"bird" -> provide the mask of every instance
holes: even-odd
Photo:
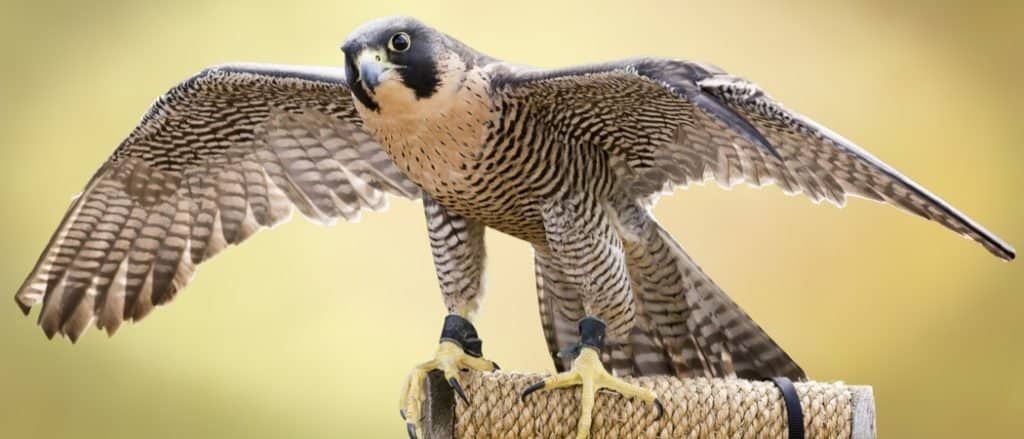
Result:
[[[485,230],[491,228],[531,244],[534,253],[538,304],[545,340],[557,373],[523,390],[524,405],[532,392],[579,386],[581,408],[576,437],[588,438],[596,390],[609,389],[663,411],[655,393],[622,380],[623,376],[672,375],[681,377],[806,378],[804,370],[705,273],[652,214],[653,203],[674,189],[713,181],[722,186],[775,184],[785,192],[843,206],[849,195],[882,202],[937,223],[976,242],[1000,259],[1013,260],[1016,250],[953,207],[848,140],[784,106],[752,82],[706,63],[663,58],[640,58],[556,69],[542,69],[495,59],[412,17],[385,17],[357,27],[341,45],[344,68],[269,64],[226,64],[208,68],[176,85],[158,99],[77,196],[15,297],[24,314],[40,304],[38,322],[47,337],[62,335],[75,342],[91,324],[112,335],[125,321],[139,321],[188,285],[200,264],[257,232],[283,223],[297,209],[303,216],[324,224],[357,219],[362,211],[385,209],[389,196],[422,201],[438,282],[447,311],[435,357],[415,367],[404,384],[399,404],[411,438],[422,436],[420,405],[426,373],[439,369],[462,400],[469,400],[458,380],[460,369],[495,371],[498,364],[485,358],[474,323],[484,291]]]

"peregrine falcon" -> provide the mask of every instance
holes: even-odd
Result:
[[[459,369],[494,370],[497,365],[483,358],[480,340],[472,324],[484,290],[485,228],[489,227],[530,243],[534,250],[537,290],[544,334],[558,374],[524,390],[523,397],[536,390],[581,385],[578,437],[588,437],[595,392],[604,387],[661,409],[652,390],[627,384],[619,376],[665,374],[683,377],[805,378],[803,370],[707,276],[651,214],[652,202],[673,188],[713,180],[724,186],[777,184],[786,192],[843,205],[848,194],[886,203],[942,225],[977,242],[1002,260],[1014,259],[1014,249],[957,210],[841,136],[782,106],[755,84],[704,63],[646,58],[553,70],[536,69],[494,59],[415,19],[395,16],[371,22],[355,30],[343,44],[344,68],[236,64],[211,67],[180,83],[157,100],[77,197],[15,298],[24,312],[41,303],[38,323],[49,338],[58,333],[75,341],[91,323],[111,334],[126,320],[140,320],[187,285],[201,262],[290,216],[293,206],[309,218],[327,224],[357,218],[363,209],[383,209],[388,195],[422,200],[440,289],[448,312],[435,358],[413,369],[399,402],[411,436],[418,436],[423,379],[428,371],[440,369],[463,400],[469,400],[457,379]]]

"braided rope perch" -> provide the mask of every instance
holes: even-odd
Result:
[[[665,407],[665,415],[657,421],[654,407],[607,392],[599,392],[595,404],[591,437],[595,439],[614,438],[787,438],[787,419],[781,395],[773,383],[732,379],[681,379],[666,376],[627,378],[625,381],[653,389]],[[519,400],[520,392],[529,385],[542,379],[543,375],[499,371],[494,373],[462,372],[460,382],[471,399],[471,404],[455,403],[453,391],[440,372],[436,371],[428,375],[423,424],[426,439],[498,438],[562,438],[574,436],[579,412],[578,389],[559,389],[532,393],[525,403]],[[872,391],[869,386],[848,386],[837,383],[800,382],[795,385],[802,406],[806,438],[875,439],[875,412]]]

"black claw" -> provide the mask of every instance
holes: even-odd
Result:
[[[407,431],[410,439],[417,439],[416,430],[414,425],[410,423],[407,423]]]
[[[657,412],[655,419],[656,422],[658,420],[663,416],[664,412],[664,408],[660,401],[656,398],[655,400],[654,398],[654,404],[656,408]]]
[[[538,390],[542,389],[545,385],[544,381],[540,381],[527,387],[522,393],[520,398],[521,402],[525,402],[526,397],[530,394]]]
[[[468,405],[470,403],[461,386],[455,377],[451,377],[448,382],[462,400]]]
[[[494,370],[499,370],[502,368],[496,362],[492,361],[492,363]]]
[[[406,420],[406,414],[404,409],[400,409],[400,415],[402,419],[402,420]]]

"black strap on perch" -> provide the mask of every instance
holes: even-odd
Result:
[[[780,391],[782,395],[786,411],[788,430],[788,439],[805,439],[803,415],[799,398],[796,389],[791,380],[785,377],[775,377],[770,379]]]

